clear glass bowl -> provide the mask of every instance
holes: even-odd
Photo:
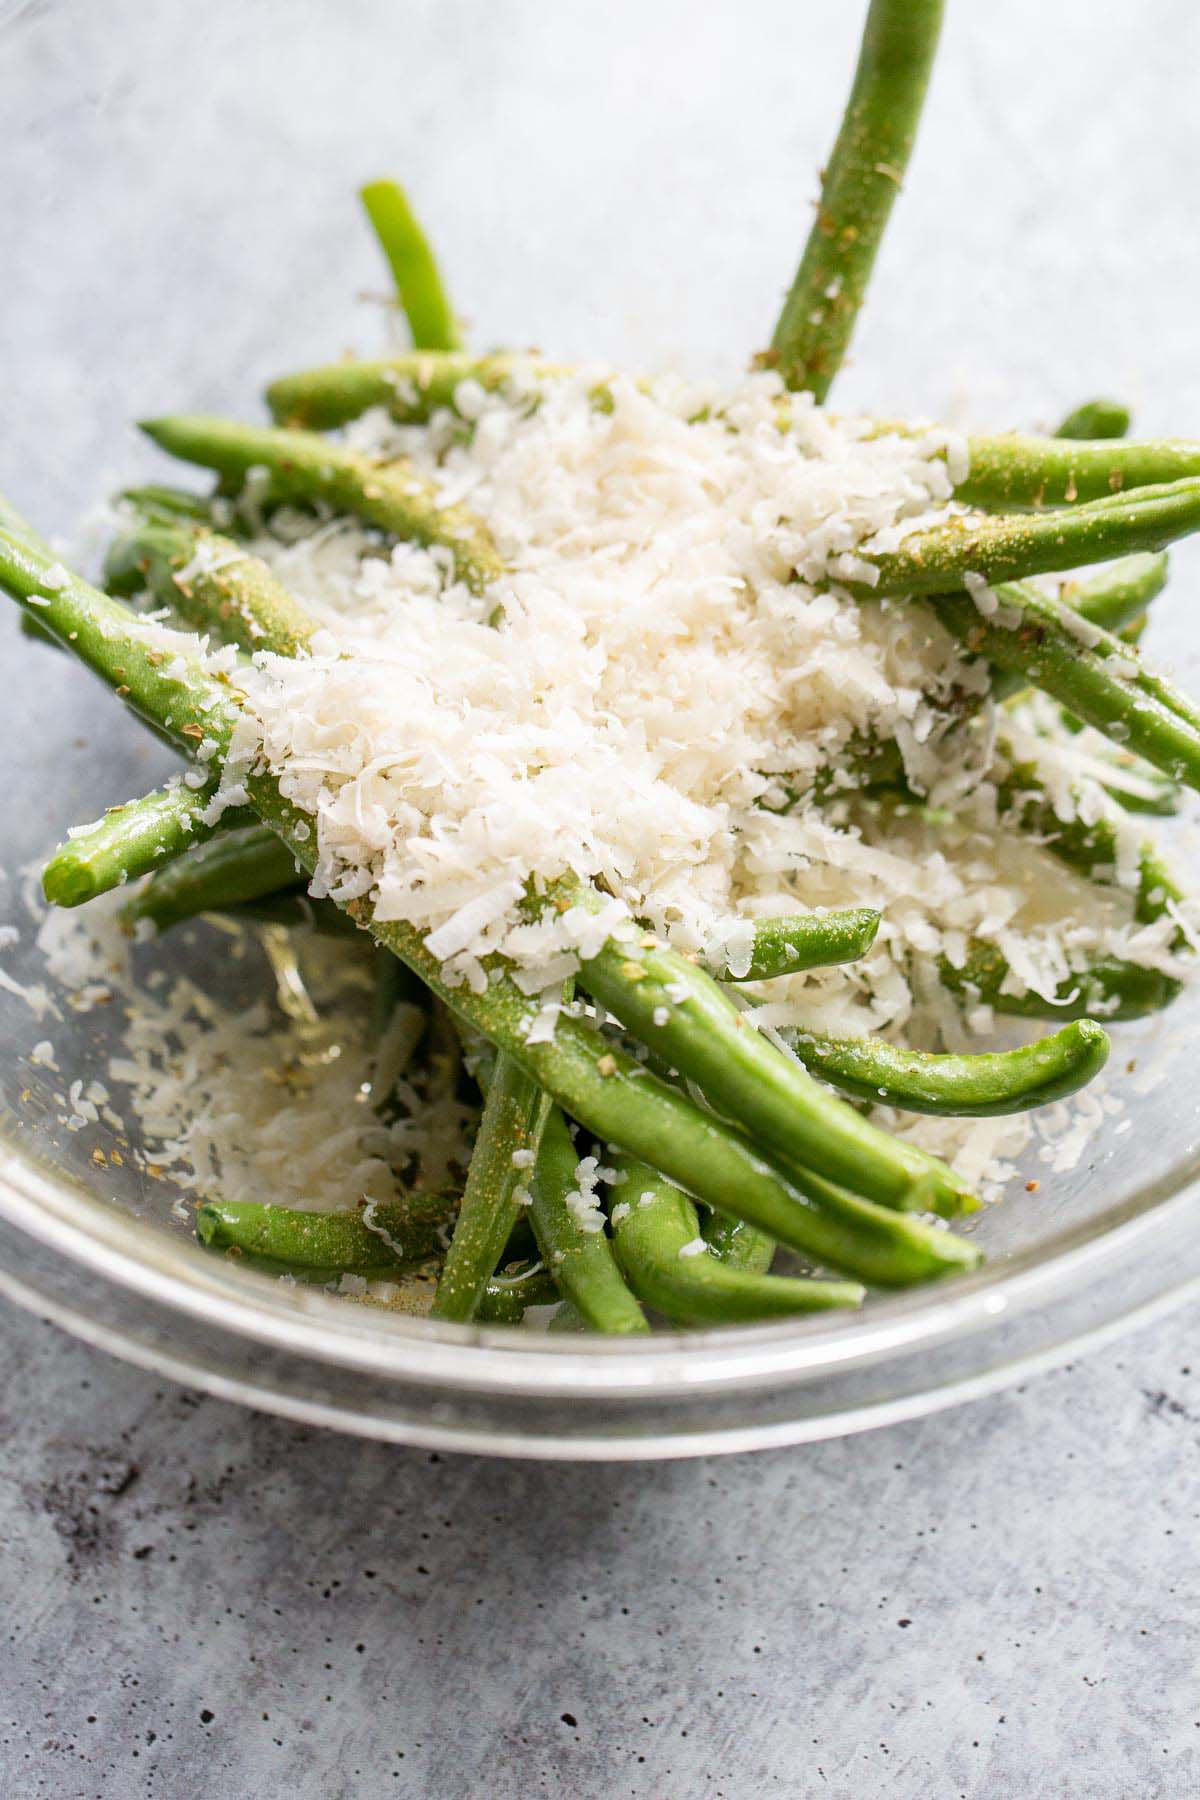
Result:
[[[734,8],[689,23],[670,0],[585,12],[532,5],[298,6],[186,5],[10,4],[0,9],[10,160],[1,213],[11,272],[1,300],[8,426],[0,450],[0,487],[47,529],[61,531],[113,486],[161,469],[128,428],[132,416],[171,409],[251,411],[267,377],[380,336],[353,296],[384,285],[352,196],[360,181],[388,170],[408,181],[483,342],[537,343],[560,354],[732,369],[761,337],[792,257],[853,55],[854,9],[761,0],[752,33]],[[974,1227],[990,1258],[974,1278],[871,1302],[861,1315],[620,1343],[439,1326],[272,1283],[201,1253],[166,1184],[91,1158],[104,1136],[59,1127],[61,1078],[27,1060],[34,1041],[50,1032],[66,1077],[93,1058],[104,1016],[71,1014],[42,1028],[22,998],[0,989],[0,1290],[101,1346],[227,1396],[368,1435],[508,1454],[585,1457],[665,1456],[797,1441],[902,1418],[992,1387],[1178,1298],[1200,1279],[1199,1085],[1185,1073],[1200,1014],[1194,993],[1149,1027],[1120,1028],[1112,1066],[1128,1109],[1109,1118],[1077,1168],[1009,1198]],[[1160,47],[1128,20],[1095,35],[1027,3],[1001,21],[964,8],[951,20],[922,141],[839,404],[935,414],[969,394],[974,416],[1036,424],[1102,388],[1129,396],[1145,429],[1199,429],[1200,360],[1188,355],[1200,244],[1180,232],[1200,130]],[[23,932],[0,966],[20,983],[42,978],[20,899],[20,873],[75,823],[153,783],[163,756],[83,673],[24,639],[4,612],[5,883],[0,914]],[[1185,550],[1151,637],[1152,652],[1197,690],[1200,635],[1181,592],[1197,559]],[[1035,67],[1017,55],[1035,30],[1043,49]]]

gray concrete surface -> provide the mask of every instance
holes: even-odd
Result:
[[[623,1469],[520,1466],[389,1450],[304,1430],[164,1386],[10,1310],[0,1315],[0,1793],[7,1796],[291,1797],[760,1796],[1176,1797],[1200,1792],[1196,1633],[1200,1362],[1192,1374],[1195,1308],[1027,1389],[871,1438],[737,1461]],[[0,485],[51,527],[154,460],[136,446],[126,420],[168,407],[245,410],[264,377],[377,333],[349,297],[382,281],[350,194],[365,176],[394,170],[412,185],[482,342],[535,340],[553,352],[731,368],[764,336],[791,266],[846,79],[860,8],[837,0],[617,0],[549,7],[534,0],[207,0],[0,0],[6,175],[0,211],[8,260],[0,307],[5,419],[38,423],[0,438]],[[1000,9],[958,1],[913,172],[842,393],[845,403],[934,412],[963,394],[974,416],[1046,421],[1098,388],[1130,397],[1146,429],[1195,426],[1200,410],[1194,295],[1200,288],[1200,235],[1188,229],[1199,141],[1200,12],[1187,1],[1016,0]]]
[[[523,1800],[526,1795],[751,1800],[763,1795],[998,1800],[1180,1800],[1200,1790],[1200,1698],[1196,1684],[1200,1485],[1200,1311],[1195,1306],[1084,1362],[972,1407],[853,1440],[746,1458],[627,1468],[516,1464],[397,1450],[314,1432],[201,1397],[119,1364],[8,1308],[0,1314],[0,1591],[0,1790],[7,1796],[335,1800]]]

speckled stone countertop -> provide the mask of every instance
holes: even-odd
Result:
[[[1200,1356],[1191,1362],[1200,1309],[1192,1307],[1084,1361],[1000,1397],[865,1437],[746,1458],[631,1467],[518,1464],[394,1449],[320,1433],[204,1398],[117,1363],[6,1307],[0,1314],[0,1532],[4,1625],[0,1656],[0,1793],[68,1800],[146,1795],[227,1800],[412,1795],[418,1800],[523,1800],[528,1794],[656,1797],[795,1795],[1141,1800],[1200,1791],[1196,1608],[1200,1555]]]
[[[408,1452],[321,1434],[165,1385],[7,1307],[0,1311],[0,1796],[328,1800],[400,1794],[420,1800],[798,1795],[1110,1800],[1200,1793],[1196,1617],[1200,1497],[1200,1311],[1194,1306],[1027,1388],[869,1437],[746,1458],[647,1467],[526,1465]],[[53,528],[139,469],[128,418],[167,407],[242,410],[262,379],[376,332],[348,302],[381,278],[351,197],[360,180],[388,170],[410,182],[483,342],[540,342],[552,352],[732,370],[765,332],[797,247],[850,67],[861,8],[838,0],[620,0],[548,8],[541,0],[254,0],[0,0],[6,167],[0,210],[9,262],[0,302],[6,417],[38,426],[0,439],[0,487]],[[1131,399],[1149,432],[1200,420],[1200,235],[1193,230],[1200,12],[1189,0],[1101,8],[1091,0],[1012,0],[1001,9],[952,2],[931,108],[905,195],[839,401],[927,414],[968,393],[977,411],[1033,423],[1103,390]]]

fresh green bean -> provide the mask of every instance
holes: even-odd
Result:
[[[529,380],[551,380],[569,375],[569,367],[537,358],[509,355],[479,356],[463,353],[413,351],[376,360],[348,360],[279,378],[268,387],[266,397],[274,418],[283,425],[328,431],[349,422],[374,406],[384,406],[399,423],[423,423],[439,408],[456,409],[456,394],[461,382],[468,381],[491,393],[523,391]]]
[[[1115,635],[1143,615],[1147,606],[1165,588],[1168,572],[1168,557],[1162,552],[1155,554],[1142,553],[1119,559],[1088,580],[1068,580],[1061,589],[1060,599],[1084,619]]]
[[[551,1275],[538,1262],[507,1265],[490,1278],[475,1315],[476,1323],[520,1325],[528,1307],[552,1305],[559,1299],[558,1290]]]
[[[551,1107],[531,1183],[531,1220],[539,1251],[564,1298],[573,1304],[590,1329],[608,1334],[638,1334],[649,1330],[643,1314],[620,1271],[598,1210],[585,1210],[579,1187],[579,1158],[561,1110]]]
[[[712,1254],[732,1267],[760,1274],[768,1272],[775,1258],[777,1246],[774,1239],[744,1221],[725,1215],[709,1212],[700,1228]]]
[[[660,1059],[698,1084],[709,1100],[776,1155],[814,1169],[888,1206],[928,1208],[952,1217],[977,1205],[948,1166],[872,1127],[853,1110],[834,1099],[750,1025],[746,1015],[708,974],[645,933],[611,938],[596,956],[581,965],[579,983]],[[585,907],[601,903],[581,884],[564,884],[559,897]]]
[[[198,495],[186,489],[164,484],[144,484],[123,489],[116,495],[117,500],[134,508],[143,519],[158,523],[175,523],[184,519],[200,525],[216,526],[218,521],[215,515],[214,497]]]
[[[1118,819],[1106,815],[1087,822],[1079,816],[1063,821],[1047,791],[1036,764],[1016,759],[1009,744],[1003,738],[996,746],[1005,766],[997,785],[1000,814],[1016,823],[1023,832],[1036,834],[1057,858],[1088,876],[1114,875],[1118,859]],[[1139,872],[1136,918],[1146,924],[1162,916],[1169,905],[1182,902],[1184,895],[1171,878],[1152,844],[1144,844],[1139,853]]]
[[[1028,585],[1001,585],[995,589],[996,612],[986,616],[968,596],[946,594],[934,603],[939,619],[969,650],[1006,669],[1018,673],[1125,749],[1134,752],[1165,774],[1192,787],[1200,787],[1200,714],[1173,686],[1137,663],[1135,653],[1117,638],[1077,616],[1061,602]]]
[[[799,268],[762,361],[779,369],[788,388],[810,391],[820,403],[843,361],[893,203],[899,192],[914,142],[941,25],[943,0],[871,0],[853,86],[838,136],[823,176],[821,196]]]
[[[44,894],[52,904],[73,908],[121,885],[210,838],[217,827],[203,820],[216,788],[215,778],[194,789],[176,777],[169,784],[139,799],[111,809],[94,824],[76,831],[49,859],[42,876]],[[225,814],[222,822],[244,823],[254,815],[239,811]]]
[[[501,1054],[489,1084],[458,1217],[435,1295],[431,1316],[445,1320],[469,1321],[475,1314],[518,1217],[524,1185],[521,1169],[513,1161],[514,1152],[525,1152],[536,1158],[550,1108],[550,1100],[537,1081],[510,1057]]]
[[[1131,421],[1130,410],[1120,402],[1101,398],[1082,404],[1065,417],[1055,434],[1058,438],[1074,440],[1120,439],[1127,435]]]
[[[168,735],[186,752],[207,741],[224,757],[237,710],[236,697],[206,672],[199,661],[193,639],[136,616],[118,601],[96,590],[73,574],[63,574],[62,565],[35,544],[0,529],[0,586],[29,611],[73,654],[117,692],[131,710]]]
[[[1005,1052],[964,1055],[930,1054],[907,1050],[879,1038],[839,1039],[797,1032],[787,1038],[810,1071],[858,1098],[914,1112],[969,1117],[1005,1115],[1040,1106],[1078,1091],[1099,1073],[1108,1057],[1109,1039],[1099,1024],[1082,1018],[1037,1042]]]
[[[592,1135],[641,1157],[718,1209],[745,1218],[814,1261],[892,1286],[973,1266],[979,1257],[972,1245],[836,1189],[803,1170],[780,1175],[733,1129],[652,1075],[637,1061],[577,1018],[561,1018],[552,1041],[529,1044],[530,1003],[501,972],[483,995],[448,986],[416,927],[372,919],[367,901],[348,902],[345,911],[408,964],[448,1007],[508,1053]],[[181,727],[202,720],[229,741],[235,698],[193,660],[181,676],[161,673],[161,632],[76,577],[49,590],[41,580],[42,565],[34,553],[0,532],[0,584],[21,604],[39,603],[49,625],[86,663],[167,728],[186,746]],[[276,779],[262,771],[247,782],[254,810],[288,841],[297,859],[311,874],[316,858],[309,820],[280,794]]]
[[[973,434],[968,439],[969,473],[955,488],[957,499],[986,508],[1071,506],[1174,484],[1200,475],[1200,442],[1185,440],[1101,440],[1089,442],[1005,432],[997,435]]]
[[[949,990],[970,1001],[985,1003],[1002,1015],[1071,1021],[1094,1018],[1110,1022],[1140,1018],[1162,1010],[1176,997],[1180,982],[1160,972],[1116,957],[1096,957],[1061,981],[1052,999],[1030,990],[1019,994],[1007,990],[1012,971],[997,946],[976,940],[971,943],[963,966],[957,968],[944,956],[938,960],[939,979]]]
[[[390,1279],[439,1250],[458,1198],[453,1193],[417,1193],[398,1201],[371,1204],[356,1212],[313,1212],[257,1202],[205,1201],[196,1213],[196,1235],[207,1248],[247,1261],[264,1272],[290,1274],[307,1281],[326,1283],[348,1273],[371,1279]]]
[[[322,501],[398,537],[448,549],[458,575],[473,592],[481,593],[503,574],[502,563],[485,527],[458,508],[442,505],[435,488],[402,459],[384,460],[351,450],[312,433],[249,426],[196,414],[144,422],[141,429],[169,454],[216,469],[226,480],[241,482],[254,467],[267,469],[272,491],[279,499]]]
[[[962,588],[966,577],[975,574],[993,585],[1104,561],[1139,551],[1158,551],[1176,539],[1200,528],[1200,478],[1112,494],[1074,507],[972,518],[960,517],[910,533],[895,550],[858,553],[879,572],[875,583],[846,579],[839,584],[860,598],[946,594]]]
[[[139,521],[113,539],[105,560],[105,582],[111,592],[130,596],[145,587],[200,631],[212,630],[223,640],[251,652],[268,645],[281,655],[299,655],[309,647],[314,629],[312,621],[261,559],[248,553],[235,542],[191,521],[166,522]]]
[[[868,952],[876,936],[881,914],[871,909],[861,908],[834,912],[787,915],[756,920],[750,962],[747,971],[735,973],[727,966],[715,971],[719,979],[735,982],[756,981],[797,973],[809,969],[857,960]]]
[[[416,348],[452,351],[461,348],[462,338],[431,247],[401,187],[392,180],[379,180],[362,187],[359,195],[394,278],[399,303],[406,316]]]
[[[744,1322],[861,1304],[865,1291],[858,1283],[759,1274],[723,1261],[712,1253],[701,1233],[696,1209],[688,1197],[646,1164],[634,1158],[618,1157],[614,1169],[622,1177],[612,1215],[615,1258],[632,1290],[642,1301],[675,1322],[696,1325]]]
[[[297,868],[292,853],[276,834],[257,822],[238,830],[226,831],[189,851],[153,874],[122,911],[122,922],[131,933],[144,920],[160,932],[203,913],[220,912],[269,896],[297,879]]]

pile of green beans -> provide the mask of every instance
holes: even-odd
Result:
[[[1171,1001],[1179,983],[1150,967],[1108,956],[1077,965],[1052,999],[1024,991],[995,945],[979,939],[933,971],[948,993],[1016,1015],[1054,1018],[1060,1029],[1017,1049],[968,1056],[916,1051],[882,1038],[789,1033],[786,1046],[757,1030],[740,988],[870,958],[881,918],[867,906],[757,919],[747,956],[706,970],[633,921],[581,964],[551,1041],[528,1042],[528,1002],[500,964],[481,995],[450,985],[414,927],[374,920],[367,903],[308,899],[315,854],[310,827],[266,771],[248,780],[248,804],[211,823],[211,802],[238,714],[238,690],[205,671],[199,640],[303,658],[316,628],[302,604],[246,543],[238,496],[253,471],[256,501],[352,517],[385,536],[440,548],[469,591],[494,598],[507,570],[484,520],[441,499],[409,462],[369,456],[328,435],[377,405],[414,427],[457,409],[464,380],[529,404],[569,370],[542,358],[470,353],[429,243],[402,189],[378,180],[360,196],[392,275],[413,348],[382,360],[337,362],[279,378],[266,391],[272,426],[197,416],[159,418],[142,428],[164,452],[217,474],[213,495],[157,485],[126,489],[101,591],[61,569],[44,539],[0,499],[0,586],[22,606],[31,631],[74,652],[159,734],[193,759],[201,775],[174,781],[71,835],[44,868],[46,898],[73,907],[132,882],[123,923],[140,936],[210,913],[333,933],[375,949],[375,1036],[399,1000],[416,997],[456,1030],[480,1099],[476,1140],[462,1193],[407,1191],[357,1212],[321,1215],[272,1204],[205,1199],[195,1218],[201,1244],[254,1270],[319,1283],[436,1280],[431,1313],[446,1324],[517,1325],[530,1307],[557,1307],[552,1328],[639,1336],[656,1320],[702,1328],[860,1305],[865,1293],[969,1272],[981,1259],[970,1239],[944,1228],[979,1205],[950,1167],[872,1123],[865,1107],[978,1118],[1058,1102],[1097,1076],[1110,1051],[1103,1021],[1139,1016]],[[1086,723],[1114,744],[1109,810],[1061,820],[1037,767],[998,735],[990,769],[1001,822],[1100,885],[1116,881],[1121,809],[1172,810],[1181,785],[1200,790],[1200,708],[1138,659],[1134,643],[1167,576],[1165,546],[1200,527],[1200,443],[1127,440],[1128,412],[1100,399],[1075,410],[1054,436],[971,435],[954,518],[865,557],[874,579],[839,584],[848,600],[924,603],[987,673],[987,694],[959,695],[956,729],[967,734],[1035,688],[1057,702],[1065,730]],[[871,0],[857,72],[803,257],[761,364],[822,403],[841,364],[913,145],[941,25],[942,0]],[[937,821],[908,783],[897,744],[856,739],[822,799]],[[1178,914],[1183,893],[1147,840],[1130,913],[1143,924]],[[599,909],[603,896],[568,876],[526,906]],[[1032,577],[1108,565],[1053,592]],[[138,614],[145,603],[179,621],[167,655],[162,625]],[[611,388],[597,384],[592,403],[611,407]]]

